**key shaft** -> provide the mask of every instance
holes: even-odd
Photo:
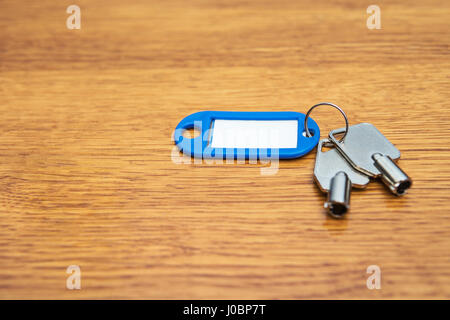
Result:
[[[331,215],[336,218],[341,218],[348,210],[350,206],[350,193],[352,184],[346,173],[340,170],[331,180],[330,189],[328,193],[328,198],[326,203],[325,201],[324,207],[328,209],[330,214]]]
[[[388,156],[383,155],[379,153],[372,155],[375,165],[381,173],[381,178],[384,184],[395,194],[399,196],[404,195],[411,186],[412,185],[412,181],[408,175],[404,171],[398,167],[394,161]]]

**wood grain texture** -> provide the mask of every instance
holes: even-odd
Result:
[[[381,8],[382,30],[367,30],[365,1],[254,1],[222,0],[116,1],[96,0],[22,2],[2,0],[0,4],[0,298],[120,298],[181,299],[207,298],[284,299],[323,298],[450,298],[450,91],[449,26],[450,6],[448,1],[376,1]],[[261,165],[177,164],[172,161],[172,131],[184,116],[200,110],[273,111],[291,110],[303,112],[319,101],[331,101],[345,108],[351,123],[372,122],[402,151],[401,166],[415,181],[407,197],[394,198],[379,181],[371,183],[366,190],[353,192],[352,209],[344,221],[328,219],[323,208],[324,196],[313,183],[314,152],[300,159],[281,162],[277,175],[261,175]],[[325,108],[313,112],[324,137],[329,130],[343,125],[338,112]],[[66,6],[75,3],[82,8],[82,30],[66,29]],[[82,273],[82,290],[66,290],[67,265],[80,265]],[[366,289],[366,268],[374,263],[382,270],[382,290]]]

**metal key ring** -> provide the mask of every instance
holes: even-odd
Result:
[[[317,107],[322,105],[326,105],[331,106],[339,110],[340,112],[343,116],[345,120],[345,131],[343,135],[339,140],[341,143],[347,134],[349,125],[348,124],[348,120],[346,115],[344,111],[338,106],[332,103],[326,102],[321,102],[311,107],[306,114],[304,122],[305,131],[307,137],[312,137],[312,136],[307,125],[307,121],[309,117],[311,112]]]

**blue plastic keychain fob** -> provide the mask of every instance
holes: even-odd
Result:
[[[207,158],[262,159],[266,157],[273,157],[275,152],[278,154],[279,159],[289,159],[301,157],[311,151],[318,143],[320,136],[320,130],[315,121],[309,117],[307,122],[308,128],[312,136],[307,138],[304,126],[305,114],[294,112],[243,112],[221,111],[201,111],[187,116],[177,125],[174,135],[174,140],[179,149],[185,154],[197,158]],[[189,129],[196,129],[200,135],[191,139],[183,136],[183,132]]]

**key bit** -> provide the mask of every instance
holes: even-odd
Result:
[[[376,127],[369,123],[361,123],[349,127],[347,134],[344,141],[340,142],[336,139],[336,135],[341,134],[345,132],[345,128],[337,129],[330,132],[329,137],[330,140],[352,167],[362,173],[372,177],[381,177],[381,179],[394,194],[399,195],[403,195],[412,186],[412,181],[406,173],[400,169],[394,161],[400,159],[400,152]]]
[[[379,170],[381,174],[381,178],[384,184],[395,194],[400,196],[405,194],[407,190],[411,187],[412,181],[404,171],[398,167],[392,159],[388,156],[383,155],[378,153],[372,155],[374,162],[375,167]]]
[[[328,209],[330,214],[336,217],[342,217],[348,210],[350,206],[350,193],[352,184],[346,173],[340,170],[330,181],[330,185],[328,193],[328,198],[324,205],[324,207]]]
[[[350,206],[350,192],[352,187],[363,188],[369,183],[369,177],[354,169],[343,157],[340,153],[328,139],[324,139],[319,142],[317,152],[314,173],[314,179],[322,192],[328,193],[328,198],[324,205],[327,208],[330,215],[336,218],[342,218],[348,210]],[[327,151],[322,151],[322,146],[333,147]]]

